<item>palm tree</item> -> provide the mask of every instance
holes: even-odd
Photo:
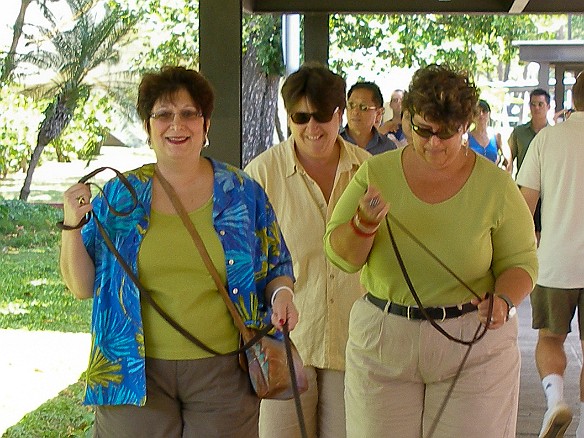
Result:
[[[13,26],[13,36],[11,45],[4,59],[2,71],[0,75],[0,83],[7,81],[12,73],[16,66],[15,57],[16,59],[16,49],[19,41],[22,35],[25,22],[26,11],[33,1],[34,0],[21,0],[21,5],[17,17]],[[56,2],[60,0],[37,0],[39,6],[45,17],[49,17],[50,12],[46,4],[47,1]]]
[[[29,89],[40,97],[53,99],[44,112],[44,118],[39,127],[37,142],[29,163],[25,180],[20,193],[20,199],[26,201],[29,195],[33,174],[45,146],[60,135],[70,122],[76,107],[84,104],[90,94],[98,88],[104,89],[111,94],[123,95],[119,82],[90,80],[89,74],[94,73],[101,67],[117,64],[119,60],[119,47],[129,42],[128,37],[139,18],[118,6],[115,2],[104,5],[95,0],[66,0],[73,15],[74,23],[72,28],[58,31],[56,21],[54,29],[41,28],[40,32],[49,47],[39,47],[36,51],[23,55],[20,61],[31,64],[43,70],[56,72],[55,77],[48,83]]]

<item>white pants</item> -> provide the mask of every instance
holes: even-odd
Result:
[[[344,438],[346,429],[344,399],[344,372],[333,370],[320,369],[312,367],[305,367],[309,386],[308,390],[301,395],[301,403],[307,431],[309,438]],[[259,432],[260,438],[301,438],[294,400],[262,400],[260,405]]]
[[[513,318],[500,329],[490,331],[474,345],[450,396],[447,394],[468,347],[448,340],[426,321],[414,320],[384,312],[364,299],[356,300],[351,312],[347,352],[345,394],[348,438],[378,438],[385,437],[408,438],[426,438],[440,410],[443,401],[448,397],[448,401],[431,438],[515,438],[519,388],[520,355],[517,343],[517,318]],[[450,335],[467,340],[472,339],[479,324],[476,311],[439,323]]]

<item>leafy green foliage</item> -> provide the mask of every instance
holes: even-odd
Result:
[[[108,105],[109,98],[98,91],[94,95],[90,96],[83,106],[77,107],[71,122],[60,136],[52,141],[47,149],[49,153],[53,152],[57,157],[58,161],[69,161],[67,155],[74,152],[80,160],[91,160],[99,151],[109,131],[107,127],[112,125],[112,117]]]
[[[58,263],[58,244],[61,232],[53,224],[62,217],[62,212],[54,207],[42,204],[28,204],[21,201],[0,201],[0,264],[2,268],[0,272],[0,328],[24,328],[32,330],[49,330],[73,332],[88,332],[91,313],[91,300],[80,301],[67,291],[60,277]]]
[[[85,383],[80,381],[61,391],[57,397],[46,402],[36,410],[28,414],[17,424],[9,428],[2,438],[28,438],[32,437],[55,438],[67,438],[71,437],[90,438],[94,415],[91,408],[80,405]]]
[[[496,71],[499,63],[509,63],[517,56],[517,49],[511,42],[521,39],[548,39],[554,37],[554,33],[538,28],[536,20],[542,19],[527,15],[509,15],[505,16],[493,15],[404,15],[332,15],[330,25],[335,31],[331,33],[331,53],[335,54],[331,64],[336,71],[342,71],[348,67],[365,68],[375,65],[383,72],[389,67],[418,67],[432,63],[448,63],[483,76],[490,76]],[[350,56],[359,53],[360,57]]]
[[[282,38],[282,21],[281,16],[270,14],[253,15],[249,14],[244,14],[243,19],[243,49],[244,54],[251,43],[255,49],[258,62],[265,74],[269,76],[282,76],[285,71],[283,59]]]
[[[36,128],[42,117],[41,109],[46,105],[46,101],[36,101],[29,97],[24,96],[21,92],[21,87],[7,84],[2,87],[2,97],[0,101],[0,180],[5,178],[9,174],[25,168],[31,153],[31,146],[36,140]]]
[[[141,20],[139,26],[141,36],[141,47],[131,61],[132,69],[140,73],[147,71],[156,70],[165,65],[179,65],[189,68],[198,68],[199,56],[199,41],[198,37],[199,29],[198,1],[186,0],[128,0],[128,8],[135,13],[141,13]]]

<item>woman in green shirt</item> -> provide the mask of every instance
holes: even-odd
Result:
[[[325,248],[330,261],[349,273],[361,269],[361,282],[369,293],[354,304],[351,315],[347,348],[345,404],[346,403],[348,438],[386,436],[388,430],[400,438],[439,437],[514,437],[518,401],[520,358],[517,343],[517,319],[512,318],[515,308],[532,289],[537,273],[537,263],[533,226],[527,207],[509,174],[468,152],[465,134],[476,110],[478,91],[466,75],[438,65],[430,65],[414,74],[404,105],[411,116],[413,140],[406,148],[373,157],[363,164],[338,202],[325,234]],[[458,376],[459,368],[469,348],[447,338],[432,326],[418,306],[411,289],[417,292],[422,305],[439,326],[454,337],[470,342],[481,324],[490,330],[472,349]],[[389,235],[390,227],[411,282],[410,289],[401,268]],[[448,272],[426,249],[443,262],[455,276]]]

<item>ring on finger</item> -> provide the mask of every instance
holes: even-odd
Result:
[[[79,195],[76,199],[79,205],[84,205],[86,203],[85,198],[82,194],[80,197]]]

